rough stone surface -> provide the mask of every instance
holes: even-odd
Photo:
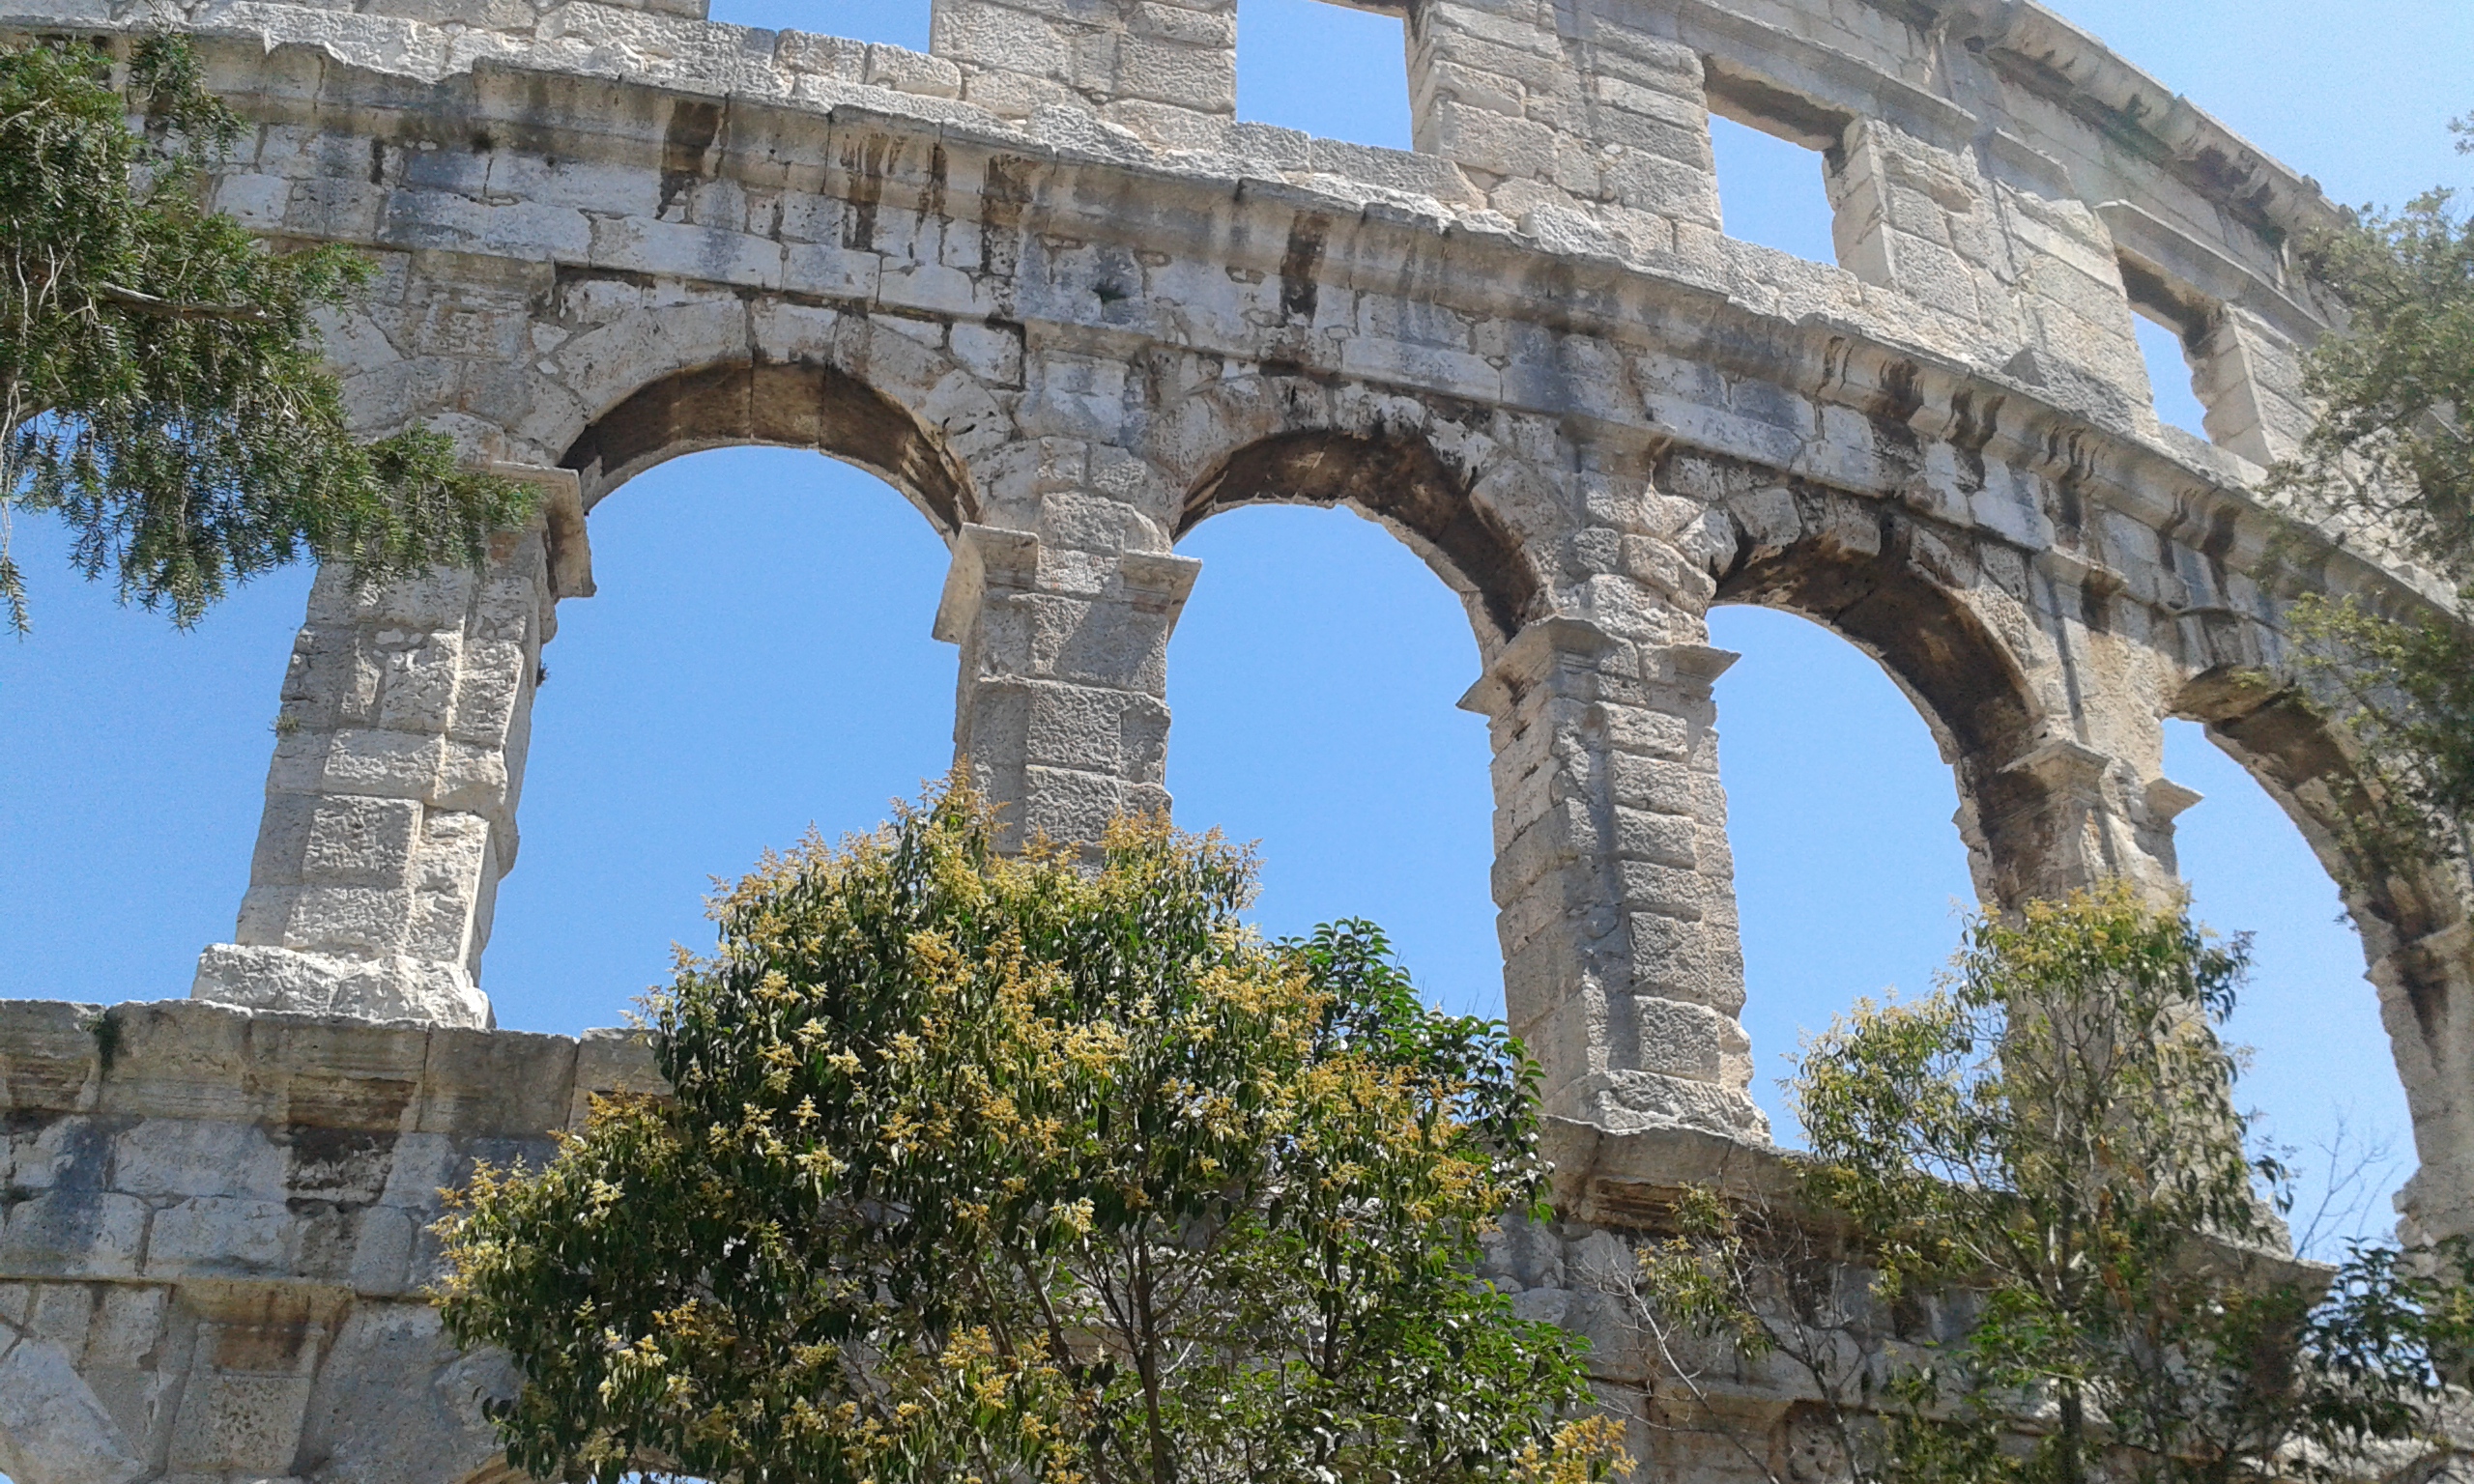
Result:
[[[695,0],[205,0],[161,6],[0,0],[0,28],[125,38],[158,22],[182,29],[254,128],[217,176],[216,203],[273,240],[350,243],[378,263],[375,291],[326,328],[358,427],[429,425],[550,489],[542,523],[501,543],[490,569],[366,589],[321,578],[287,677],[260,842],[232,942],[206,947],[189,1003],[123,1007],[109,1069],[79,1006],[0,1006],[0,1099],[11,1159],[0,1220],[0,1465],[22,1484],[148,1478],[463,1479],[491,1467],[475,1402],[503,1377],[445,1348],[423,1300],[433,1191],[480,1153],[540,1151],[596,1079],[642,1078],[613,1046],[493,1033],[477,976],[499,879],[511,867],[533,686],[561,600],[590,593],[586,510],[655,462],[729,442],[808,446],[869,468],[905,492],[954,551],[935,632],[962,648],[956,747],[1018,829],[1089,842],[1112,813],[1165,802],[1166,641],[1199,566],[1172,548],[1200,520],[1248,501],[1347,504],[1395,530],[1462,597],[1484,662],[1464,702],[1491,723],[1499,922],[1510,1016],[1543,1063],[1548,1101],[1615,1196],[1576,1195],[1563,1227],[1506,1237],[1527,1305],[1589,1327],[1595,1290],[1536,1276],[1604,1269],[1648,1190],[1703,1159],[1763,1160],[1711,685],[1731,658],[1706,642],[1712,603],[1798,611],[1865,647],[1917,701],[1954,771],[1977,885],[2006,902],[2118,874],[2162,889],[2187,790],[2160,775],[2164,719],[2196,718],[2263,783],[2329,861],[2356,785],[2345,744],[2276,680],[2287,605],[2314,590],[2406,609],[2441,592],[2369,532],[2310,529],[2254,491],[2309,421],[2297,357],[2327,321],[2287,244],[2333,216],[2315,187],[2050,13],[2023,0],[1417,0],[1404,8],[1417,152],[1376,150],[1234,120],[1232,0],[935,0],[931,52],[705,22]],[[2351,899],[2416,1123],[2408,1218],[2427,1232],[2474,1231],[2473,943],[2461,881],[2391,879]],[[1715,112],[1823,151],[1838,264],[1814,264],[1724,237],[1706,123]],[[2212,442],[2158,426],[2132,329],[2134,311],[2180,328]],[[1610,1357],[1609,1394],[1656,1384]]]

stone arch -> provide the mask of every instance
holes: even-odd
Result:
[[[578,472],[587,505],[644,471],[675,457],[716,447],[754,443],[814,448],[873,472],[911,499],[947,538],[979,514],[967,470],[908,411],[849,371],[821,358],[774,363],[750,358],[672,374],[644,385],[584,428],[562,456],[560,464]]]
[[[1219,382],[1165,411],[1153,438],[1153,461],[1185,490],[1171,520],[1174,540],[1216,512],[1251,503],[1285,502],[1347,507],[1392,530],[1460,595],[1488,655],[1552,608],[1551,592],[1521,517],[1541,500],[1522,470],[1489,432],[1420,401],[1285,378],[1239,378]]]
[[[2244,768],[2294,824],[2339,888],[2362,940],[2368,977],[2378,991],[2383,1021],[2411,1115],[2420,1167],[2403,1193],[2408,1219],[2431,1237],[2474,1232],[2474,1189],[2463,1173],[2474,1166],[2474,1102],[2465,1092],[2474,1077],[2474,1030],[2465,1008],[2474,1004],[2474,933],[2460,884],[2443,869],[2373,859],[2356,846],[2346,824],[2372,807],[2351,740],[2298,689],[2260,668],[2229,663],[2193,675],[2172,699],[2172,715],[2203,724],[2209,739]]]
[[[868,313],[730,296],[654,303],[655,290],[628,276],[563,275],[540,324],[565,337],[534,369],[532,410],[508,432],[518,454],[579,471],[587,506],[630,476],[671,456],[737,442],[810,447],[867,469],[900,489],[947,537],[979,515],[977,465],[1018,441],[1014,421],[978,372],[942,344],[940,328],[922,340],[911,321],[898,328]]]
[[[2046,751],[2048,719],[2016,646],[1975,604],[1986,585],[1959,569],[1966,558],[1952,542],[1894,506],[1807,487],[1782,485],[1729,507],[1728,546],[1714,554],[1715,602],[1764,606],[1797,614],[1842,637],[1871,656],[1914,703],[1956,776],[1961,805],[1959,823],[1979,893],[2009,903],[2074,883],[2055,879],[2072,812],[2061,807],[2072,781],[2035,763]]]

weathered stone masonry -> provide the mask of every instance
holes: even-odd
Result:
[[[544,1151],[586,1089],[644,1075],[618,1042],[493,1033],[478,976],[498,881],[513,866],[533,686],[561,600],[590,592],[586,511],[655,462],[730,442],[808,446],[875,471],[909,498],[954,552],[935,633],[962,647],[956,748],[1020,826],[1084,841],[1114,812],[1165,802],[1166,641],[1200,566],[1173,544],[1219,509],[1265,499],[1349,505],[1398,533],[1463,599],[1485,664],[1463,702],[1490,719],[1506,998],[1573,1156],[1565,1227],[1510,1238],[1497,1268],[1527,1308],[1593,1330],[1611,1399],[1657,1397],[1658,1379],[1592,1293],[1651,1188],[1768,1158],[1751,1074],[1712,684],[1732,657],[1707,643],[1712,603],[1790,608],[1863,645],[1916,700],[1954,770],[1978,886],[2011,902],[2115,873],[2162,887],[2188,792],[2160,774],[2162,720],[2202,720],[2328,855],[2353,785],[2345,748],[2277,678],[2285,606],[2310,590],[2410,609],[2440,590],[2368,533],[2312,530],[2252,492],[2307,423],[2296,356],[2328,323],[2292,244],[2332,214],[2316,189],[2049,13],[2020,0],[1409,0],[1403,9],[1417,152],[1383,151],[1235,121],[1233,0],[934,0],[932,52],[707,23],[695,1],[368,0],[353,5],[4,0],[0,27],[120,38],[158,19],[195,34],[214,81],[257,127],[216,181],[216,203],[275,242],[349,242],[379,263],[377,291],[328,328],[356,422],[374,433],[420,421],[549,491],[539,528],[503,539],[490,568],[362,591],[326,575],[295,649],[251,880],[231,942],[205,946],[189,1004],[0,1005],[0,1467],[23,1484],[156,1479],[470,1480],[494,1467],[477,1402],[505,1377],[444,1348],[420,1292],[436,1266],[420,1233],[472,1157]],[[2416,1122],[2409,1219],[2431,1232],[2474,1230],[2468,906],[2460,882],[2391,879],[2352,900]],[[1806,263],[1724,237],[1706,124],[1714,112],[1821,150],[1840,264]],[[2132,329],[2141,311],[2180,330],[2213,442],[2156,424]],[[1731,1404],[1786,1423],[1792,1394],[1755,1387]],[[1663,1470],[1716,1478],[1726,1458],[1667,1449]]]

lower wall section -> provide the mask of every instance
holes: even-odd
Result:
[[[19,1484],[126,1484],[137,1480],[311,1479],[348,1484],[459,1484],[500,1467],[482,1403],[512,1384],[503,1359],[457,1355],[424,1292],[442,1274],[434,1237],[443,1188],[463,1183],[475,1160],[543,1162],[595,1093],[658,1088],[646,1046],[628,1032],[566,1038],[258,1013],[192,1000],[96,1007],[0,1000],[0,1470]]]
[[[0,1470],[19,1484],[479,1484],[506,1477],[483,1406],[514,1384],[503,1356],[456,1353],[425,1294],[443,1273],[432,1223],[476,1160],[543,1162],[599,1092],[659,1090],[647,1045],[634,1033],[590,1032],[582,1040],[259,1013],[196,1000],[97,1006],[0,1000]],[[1633,1419],[1633,1449],[1650,1478],[1722,1479],[1742,1473],[1746,1448],[1791,1447],[1797,1393],[1784,1373],[1739,1375],[1714,1418],[1670,1382],[1636,1321],[1629,1293],[1639,1235],[1683,1184],[1779,1188],[1781,1157],[1768,1147],[1683,1129],[1617,1134],[1559,1120],[1546,1135],[1558,1170],[1555,1222],[1509,1224],[1489,1244],[1484,1270],[1527,1317],[1560,1322],[1589,1335],[1604,1402]]]

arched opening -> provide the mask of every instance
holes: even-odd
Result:
[[[613,1022],[634,994],[669,977],[673,944],[708,949],[702,903],[712,888],[812,828],[830,838],[880,822],[889,803],[949,767],[956,655],[929,635],[948,565],[945,540],[977,511],[961,463],[912,414],[852,371],[821,357],[729,362],[677,373],[631,390],[576,437],[561,463],[578,472],[590,517],[596,599],[561,606],[559,638],[546,648],[522,752],[524,864],[480,909],[489,939],[484,979],[501,1025],[565,1031]]]
[[[238,586],[186,633],[160,614],[119,605],[109,579],[88,582],[71,566],[71,533],[53,518],[17,512],[13,554],[28,576],[34,631],[22,638],[0,637],[0,756],[7,757],[8,786],[0,791],[0,932],[11,948],[0,973],[0,996],[107,1003],[185,994],[202,944],[230,936],[234,910],[247,885],[280,690],[314,571],[306,564],[278,569]]]
[[[718,364],[667,377],[638,389],[583,431],[561,462],[579,472],[586,505],[657,464],[701,449],[751,444],[816,449],[863,468],[901,491],[948,535],[977,515],[967,476],[957,460],[903,407],[850,372],[825,359],[804,358],[792,361],[747,361]]]
[[[2396,1220],[2392,1198],[2413,1168],[2411,1123],[2373,987],[2364,981],[2361,938],[2309,842],[2265,789],[2194,722],[2167,722],[2167,774],[2203,796],[2174,821],[2179,870],[2191,888],[2195,916],[2222,931],[2253,934],[2253,972],[2226,1033],[2254,1053],[2237,1088],[2238,1104],[2262,1116],[2258,1131],[2264,1146],[2282,1147],[2296,1175],[2293,1236],[2306,1256],[2341,1258],[2345,1239],[2384,1237]]]
[[[1718,719],[1746,974],[1743,1022],[1756,1058],[1753,1089],[1782,1144],[1801,1141],[1778,1084],[1804,1034],[1821,1029],[1859,995],[1925,993],[1956,946],[1960,915],[1985,897],[2015,901],[2052,890],[2054,813],[2044,781],[2011,764],[2033,754],[2042,723],[2017,661],[1967,600],[1962,550],[1895,509],[1809,486],[1760,491],[1736,518],[1737,549],[1718,576],[1712,642],[1744,654],[1717,683]]]
[[[1297,933],[1338,916],[1366,917],[1382,925],[1430,1000],[1461,1013],[1503,1014],[1502,970],[1488,882],[1492,846],[1486,720],[1453,706],[1479,667],[1477,647],[1450,591],[1386,530],[1340,510],[1268,505],[1208,521],[1179,546],[1204,565],[1170,642],[1167,699],[1174,718],[1167,779],[1181,824],[1261,842],[1263,892],[1253,916],[1272,934]]]
[[[2474,979],[2474,956],[2463,904],[2446,874],[2404,862],[2369,860],[2348,843],[2347,822],[2368,811],[2345,732],[2294,693],[2260,671],[2227,665],[2201,673],[2174,699],[2177,715],[2205,725],[2205,734],[2264,795],[2340,886],[2376,998],[2393,1075],[2365,1074],[2350,1087],[2373,1112],[2358,1119],[2365,1132],[2402,1134],[2387,1091],[2399,1085],[2412,1133],[2394,1175],[2408,1174],[2397,1202],[2424,1236],[2474,1232],[2474,1192],[2466,1171],[2474,1144],[2463,1089],[2473,1058],[2460,1004]],[[2258,1099],[2307,1157],[2334,1130],[2326,1100],[2308,1096],[2324,1061],[2316,1027],[2339,1019],[2360,992],[2329,944],[2310,954],[2282,1013],[2275,1009],[2236,1032],[2260,1045]],[[2345,1057],[2348,1069],[2373,1043],[2362,1015],[2331,1035],[2327,1054]],[[2287,1089],[2267,1069],[2272,1061],[2305,1078]],[[2378,1231],[2388,1213],[2374,1202],[2361,1223]],[[2282,845],[2285,835],[2262,823],[2251,831]],[[2240,799],[2249,791],[2239,785],[2224,790]],[[2283,1033],[2301,1016],[2291,1041]]]
[[[1494,643],[1507,640],[1540,610],[1542,582],[1517,542],[1472,495],[1472,479],[1447,463],[1424,438],[1409,432],[1310,430],[1268,436],[1235,450],[1194,485],[1183,505],[1176,533],[1180,539],[1214,512],[1254,502],[1349,506],[1391,529],[1453,588]]]
[[[1742,655],[1716,683],[1716,697],[1745,976],[1743,1025],[1756,1056],[1752,1091],[1780,1144],[1799,1148],[1802,1138],[1781,1086],[1798,1043],[1861,995],[1922,994],[1955,947],[1958,915],[1975,900],[1965,843],[1951,822],[1958,798],[1952,775],[1917,707],[1873,657],[1820,624],[1785,611],[1728,605],[1710,614],[1711,642]]]
[[[1907,695],[1954,776],[1976,896],[2010,901],[2040,895],[2052,885],[2038,877],[2038,864],[2052,859],[2047,786],[2032,771],[2010,766],[2031,754],[2040,722],[2016,660],[1935,567],[1949,557],[1889,507],[1862,506],[1818,490],[1792,492],[1798,530],[1787,539],[1764,541],[1740,531],[1738,554],[1718,579],[1716,602],[1772,608],[1804,616],[1857,645]]]
[[[502,1025],[562,1031],[614,1023],[634,994],[669,977],[672,943],[705,952],[713,940],[702,907],[714,880],[743,873],[765,848],[791,845],[811,826],[828,837],[869,828],[950,763],[956,652],[929,633],[947,561],[943,543],[894,490],[862,470],[791,447],[734,447],[660,460],[594,508],[590,521],[597,596],[562,605],[535,705],[521,817],[523,859],[502,887],[483,979]]]
[[[1257,920],[1278,934],[1346,915],[1381,923],[1430,998],[1459,1013],[1504,1013],[1502,959],[1488,877],[1495,848],[1486,720],[1456,705],[1491,653],[1536,611],[1543,586],[1518,545],[1471,495],[1471,480],[1414,433],[1310,431],[1273,435],[1239,447],[1195,482],[1179,518],[1179,551],[1204,562],[1171,641],[1168,700],[1175,720],[1167,776],[1180,822],[1262,842],[1265,878]]]

